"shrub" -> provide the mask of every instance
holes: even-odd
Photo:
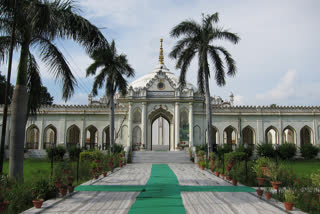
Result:
[[[268,144],[262,143],[264,144],[259,144],[257,147],[257,153],[259,157],[270,157],[270,158],[274,157],[274,152],[275,152],[272,144]]]
[[[246,153],[247,151],[248,154],[248,158],[250,158],[252,156],[253,152],[252,147],[250,146],[248,146],[247,150],[245,149],[244,145],[239,145],[239,147],[237,147],[235,151],[238,152],[242,152]]]
[[[82,148],[78,148],[75,146],[71,146],[67,148],[67,149],[69,156],[70,160],[74,161],[77,160],[77,159],[79,156],[82,150],[80,149]]]
[[[296,198],[294,191],[291,189],[286,189],[284,193],[285,202],[294,202]]]
[[[23,211],[32,207],[32,202],[33,198],[32,197],[32,193],[30,189],[30,184],[25,183],[25,184],[22,182],[18,182],[11,186],[11,191],[10,189],[8,198],[10,202],[10,204],[8,208],[8,213],[20,213]]]
[[[272,162],[269,158],[265,157],[262,157],[256,160],[256,164],[260,167],[268,167],[268,165]]]
[[[59,145],[54,148],[53,149],[49,148],[46,149],[47,156],[50,160],[52,158],[52,154],[54,159],[54,160],[61,161],[62,161],[64,156],[66,152],[66,150],[64,146],[60,145]]]
[[[80,161],[88,161],[99,160],[103,160],[104,156],[104,154],[102,152],[98,151],[84,151],[86,152],[81,152],[80,155]]]
[[[309,143],[307,144],[305,144],[300,147],[301,156],[306,159],[312,159],[316,157],[319,151],[319,149],[315,146]]]
[[[221,145],[218,146],[217,151],[219,158],[221,159],[223,153],[229,153],[233,151],[232,146],[231,144],[224,144],[224,148],[223,149]]]
[[[279,155],[281,159],[283,159],[287,160],[292,158],[296,155],[297,147],[296,148],[295,144],[285,143],[281,145],[279,145],[278,150]]]
[[[208,147],[207,149],[207,144],[200,144],[202,145],[197,145],[196,148],[196,154],[197,154],[199,150],[200,152],[200,150],[205,152],[206,154]]]
[[[124,149],[123,145],[115,143],[113,147],[114,154],[115,153],[120,153],[125,150]]]

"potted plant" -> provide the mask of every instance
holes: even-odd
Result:
[[[0,213],[5,213],[10,203],[8,200],[6,200],[8,196],[7,191],[8,193],[7,188],[7,187],[3,185],[0,185]]]
[[[68,175],[67,174],[66,179],[68,185],[72,185],[73,181],[74,181],[74,177],[70,175]]]
[[[279,166],[277,167],[275,163],[271,163],[269,167],[270,167],[270,177],[271,181],[270,181],[272,185],[273,189],[277,190],[281,184],[281,182],[279,180],[279,175],[281,171],[282,167],[283,166]]]
[[[259,163],[258,165],[257,163],[253,165],[252,168],[252,169],[255,173],[257,177],[258,184],[259,186],[263,186],[264,182],[263,173],[259,165]]]
[[[63,197],[67,194],[68,188],[68,186],[64,183],[63,182],[59,189],[59,191],[62,197]]]
[[[265,191],[265,195],[267,199],[271,199],[272,195],[271,191],[271,187],[266,187]]]
[[[204,161],[200,161],[199,165],[200,163],[200,167],[203,171],[204,170],[205,164],[205,162]]]
[[[320,170],[317,170],[317,171],[311,174],[312,183],[319,191],[318,198],[319,196],[319,203],[320,201]]]
[[[57,164],[54,169],[53,174],[53,180],[56,187],[56,188],[60,188],[60,187],[62,183],[63,173],[63,169],[60,164]]]
[[[262,195],[264,190],[259,188],[260,189],[256,189],[257,194],[260,198]]]
[[[294,202],[296,198],[296,197],[293,190],[291,189],[286,189],[284,193],[285,202],[284,200],[285,209],[288,211],[292,210]]]
[[[210,152],[209,155],[210,160],[213,164],[216,159],[216,154],[214,152]]]
[[[98,166],[97,163],[93,162],[92,161],[91,167],[91,171],[94,175],[98,170]]]
[[[215,167],[214,163],[210,161],[208,164],[208,168],[210,169],[213,174]]]
[[[263,175],[268,176],[269,176],[269,171],[268,167],[271,162],[272,162],[269,158],[265,157],[263,157],[259,158],[257,161],[256,159],[256,164],[261,168],[262,172]]]
[[[239,176],[240,178],[240,173],[239,175],[240,171],[238,170],[238,166],[237,168],[233,168],[230,173],[232,177],[232,183],[235,187],[237,184]]]
[[[41,208],[44,200],[45,194],[46,196],[46,191],[48,187],[48,182],[45,180],[41,178],[41,179],[36,181],[33,185],[31,189],[32,193],[33,200],[32,201],[35,208]]]
[[[231,179],[230,173],[231,172],[227,171],[225,173],[226,180],[231,181],[232,177]]]

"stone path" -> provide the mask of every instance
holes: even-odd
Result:
[[[242,214],[257,213],[286,213],[285,211],[256,197],[252,193],[238,192],[181,192],[181,196],[186,213],[215,213],[219,214],[230,213]],[[62,200],[51,200],[44,202],[43,209],[28,209],[25,213],[105,213],[128,213],[140,192],[78,192],[71,196]],[[85,184],[87,185],[121,185],[146,185],[150,175],[152,164],[131,164],[116,172],[93,183],[90,181]],[[232,185],[206,171],[201,170],[193,164],[169,164],[169,166],[175,174],[179,182],[179,185],[194,186],[230,186]],[[294,213],[303,213],[296,210]],[[281,208],[284,205],[280,204]]]

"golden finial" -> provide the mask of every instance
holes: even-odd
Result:
[[[165,64],[164,63],[163,49],[162,44],[163,40],[161,37],[160,42],[160,48],[159,63],[161,65]]]

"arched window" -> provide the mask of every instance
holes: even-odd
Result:
[[[86,133],[86,142],[85,140],[86,146],[85,144],[86,148],[94,149],[97,148],[98,144],[98,131],[96,127],[92,125],[91,125],[87,127],[85,131]]]
[[[285,129],[284,127],[283,134],[283,143],[289,143],[296,144],[296,142],[295,131],[293,127],[289,126],[288,125]]]
[[[138,108],[136,108],[133,113],[133,123],[141,123],[141,110]]]
[[[313,144],[312,131],[312,129],[308,126],[304,126],[300,131],[300,136],[301,146],[305,144],[311,143],[312,144]]]
[[[57,134],[56,127],[50,124],[50,125],[47,126],[44,130],[44,140],[43,149],[50,148],[51,143],[52,144],[56,144],[57,142]]]
[[[139,150],[141,145],[141,128],[138,126],[137,126],[133,129],[132,134],[132,141],[133,141],[132,143],[134,150]]]
[[[35,125],[31,125],[27,130],[26,143],[26,147],[29,149],[38,149],[39,143],[39,130],[37,126]]]
[[[223,135],[224,133],[224,144],[236,144],[237,142],[237,132],[235,128],[231,126],[227,126],[229,127],[225,128]]]
[[[242,138],[243,142],[241,143],[246,144],[252,145],[255,144],[255,134],[254,129],[250,126],[246,126],[242,131]]]
[[[278,139],[278,130],[273,126],[271,126],[267,128],[265,132],[265,135],[266,143],[271,144],[279,144]]]
[[[193,127],[193,141],[194,145],[200,145],[201,143],[201,130],[199,126],[197,125]]]
[[[187,142],[189,142],[189,127],[188,116],[188,112],[185,110],[184,110],[180,112],[180,141]]]
[[[80,130],[78,126],[74,125],[73,125],[69,127],[67,131],[67,147],[71,146],[75,146],[76,144],[80,143]]]

